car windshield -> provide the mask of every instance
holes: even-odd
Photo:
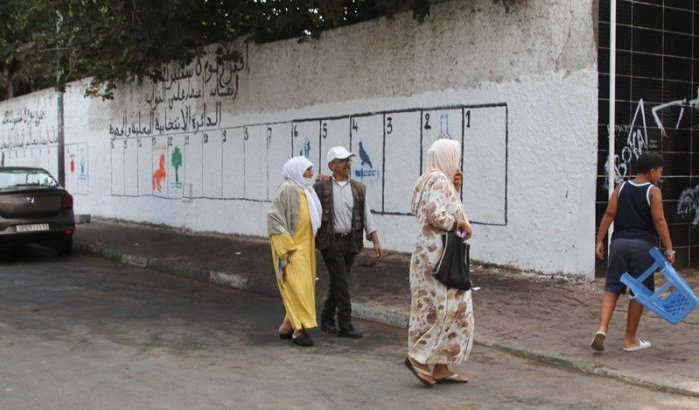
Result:
[[[22,169],[0,169],[0,190],[10,190],[19,188],[30,187],[32,188],[39,187],[53,188],[58,186],[57,181],[47,172],[42,170]]]

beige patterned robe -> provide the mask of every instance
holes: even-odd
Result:
[[[409,355],[422,364],[457,364],[467,359],[472,348],[474,323],[471,291],[463,291],[447,288],[433,277],[433,267],[438,261],[443,248],[441,234],[452,228],[457,218],[466,218],[462,205],[451,183],[443,173],[438,171],[431,171],[418,179],[414,190],[412,208],[418,219],[418,234],[415,249],[412,255],[410,266],[410,285],[412,298],[409,328]]]

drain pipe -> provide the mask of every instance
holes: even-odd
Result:
[[[65,145],[64,122],[64,94],[65,84],[62,84],[63,79],[63,70],[61,66],[61,56],[59,51],[58,55],[56,73],[56,88],[61,88],[57,90],[57,135],[58,139],[57,150],[57,167],[58,181],[61,186],[65,187]],[[58,36],[60,33],[63,21],[63,17],[60,11],[56,11],[57,15],[56,31]]]
[[[57,137],[58,142],[57,151],[58,156],[57,159],[57,173],[58,181],[61,186],[65,187],[65,146],[64,123],[64,103],[63,99],[64,93],[63,91],[58,91],[57,98]]]
[[[608,188],[609,198],[612,195],[615,187],[615,180],[616,176],[615,171],[615,102],[616,64],[616,0],[610,0],[610,15],[609,60],[609,128],[608,149],[609,153],[608,162]],[[614,229],[613,222],[609,229],[608,236],[610,239]]]

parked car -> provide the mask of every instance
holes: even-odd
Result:
[[[23,167],[0,167],[0,246],[18,247],[30,243],[38,243],[55,248],[59,254],[67,254],[72,251],[75,226],[75,221],[73,209],[73,198],[56,180],[49,172],[41,168]]]

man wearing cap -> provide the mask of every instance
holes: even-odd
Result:
[[[328,294],[321,313],[321,330],[350,338],[362,338],[362,333],[354,328],[351,322],[351,307],[349,279],[354,257],[362,250],[364,235],[373,242],[374,253],[379,261],[383,259],[383,252],[366,198],[366,187],[363,183],[350,179],[352,157],[356,155],[340,146],[329,149],[327,156],[328,165],[333,176],[321,180],[314,185],[323,209],[321,224],[316,237],[316,246],[320,250],[328,271],[330,279]],[[337,315],[337,325],[335,320]]]

